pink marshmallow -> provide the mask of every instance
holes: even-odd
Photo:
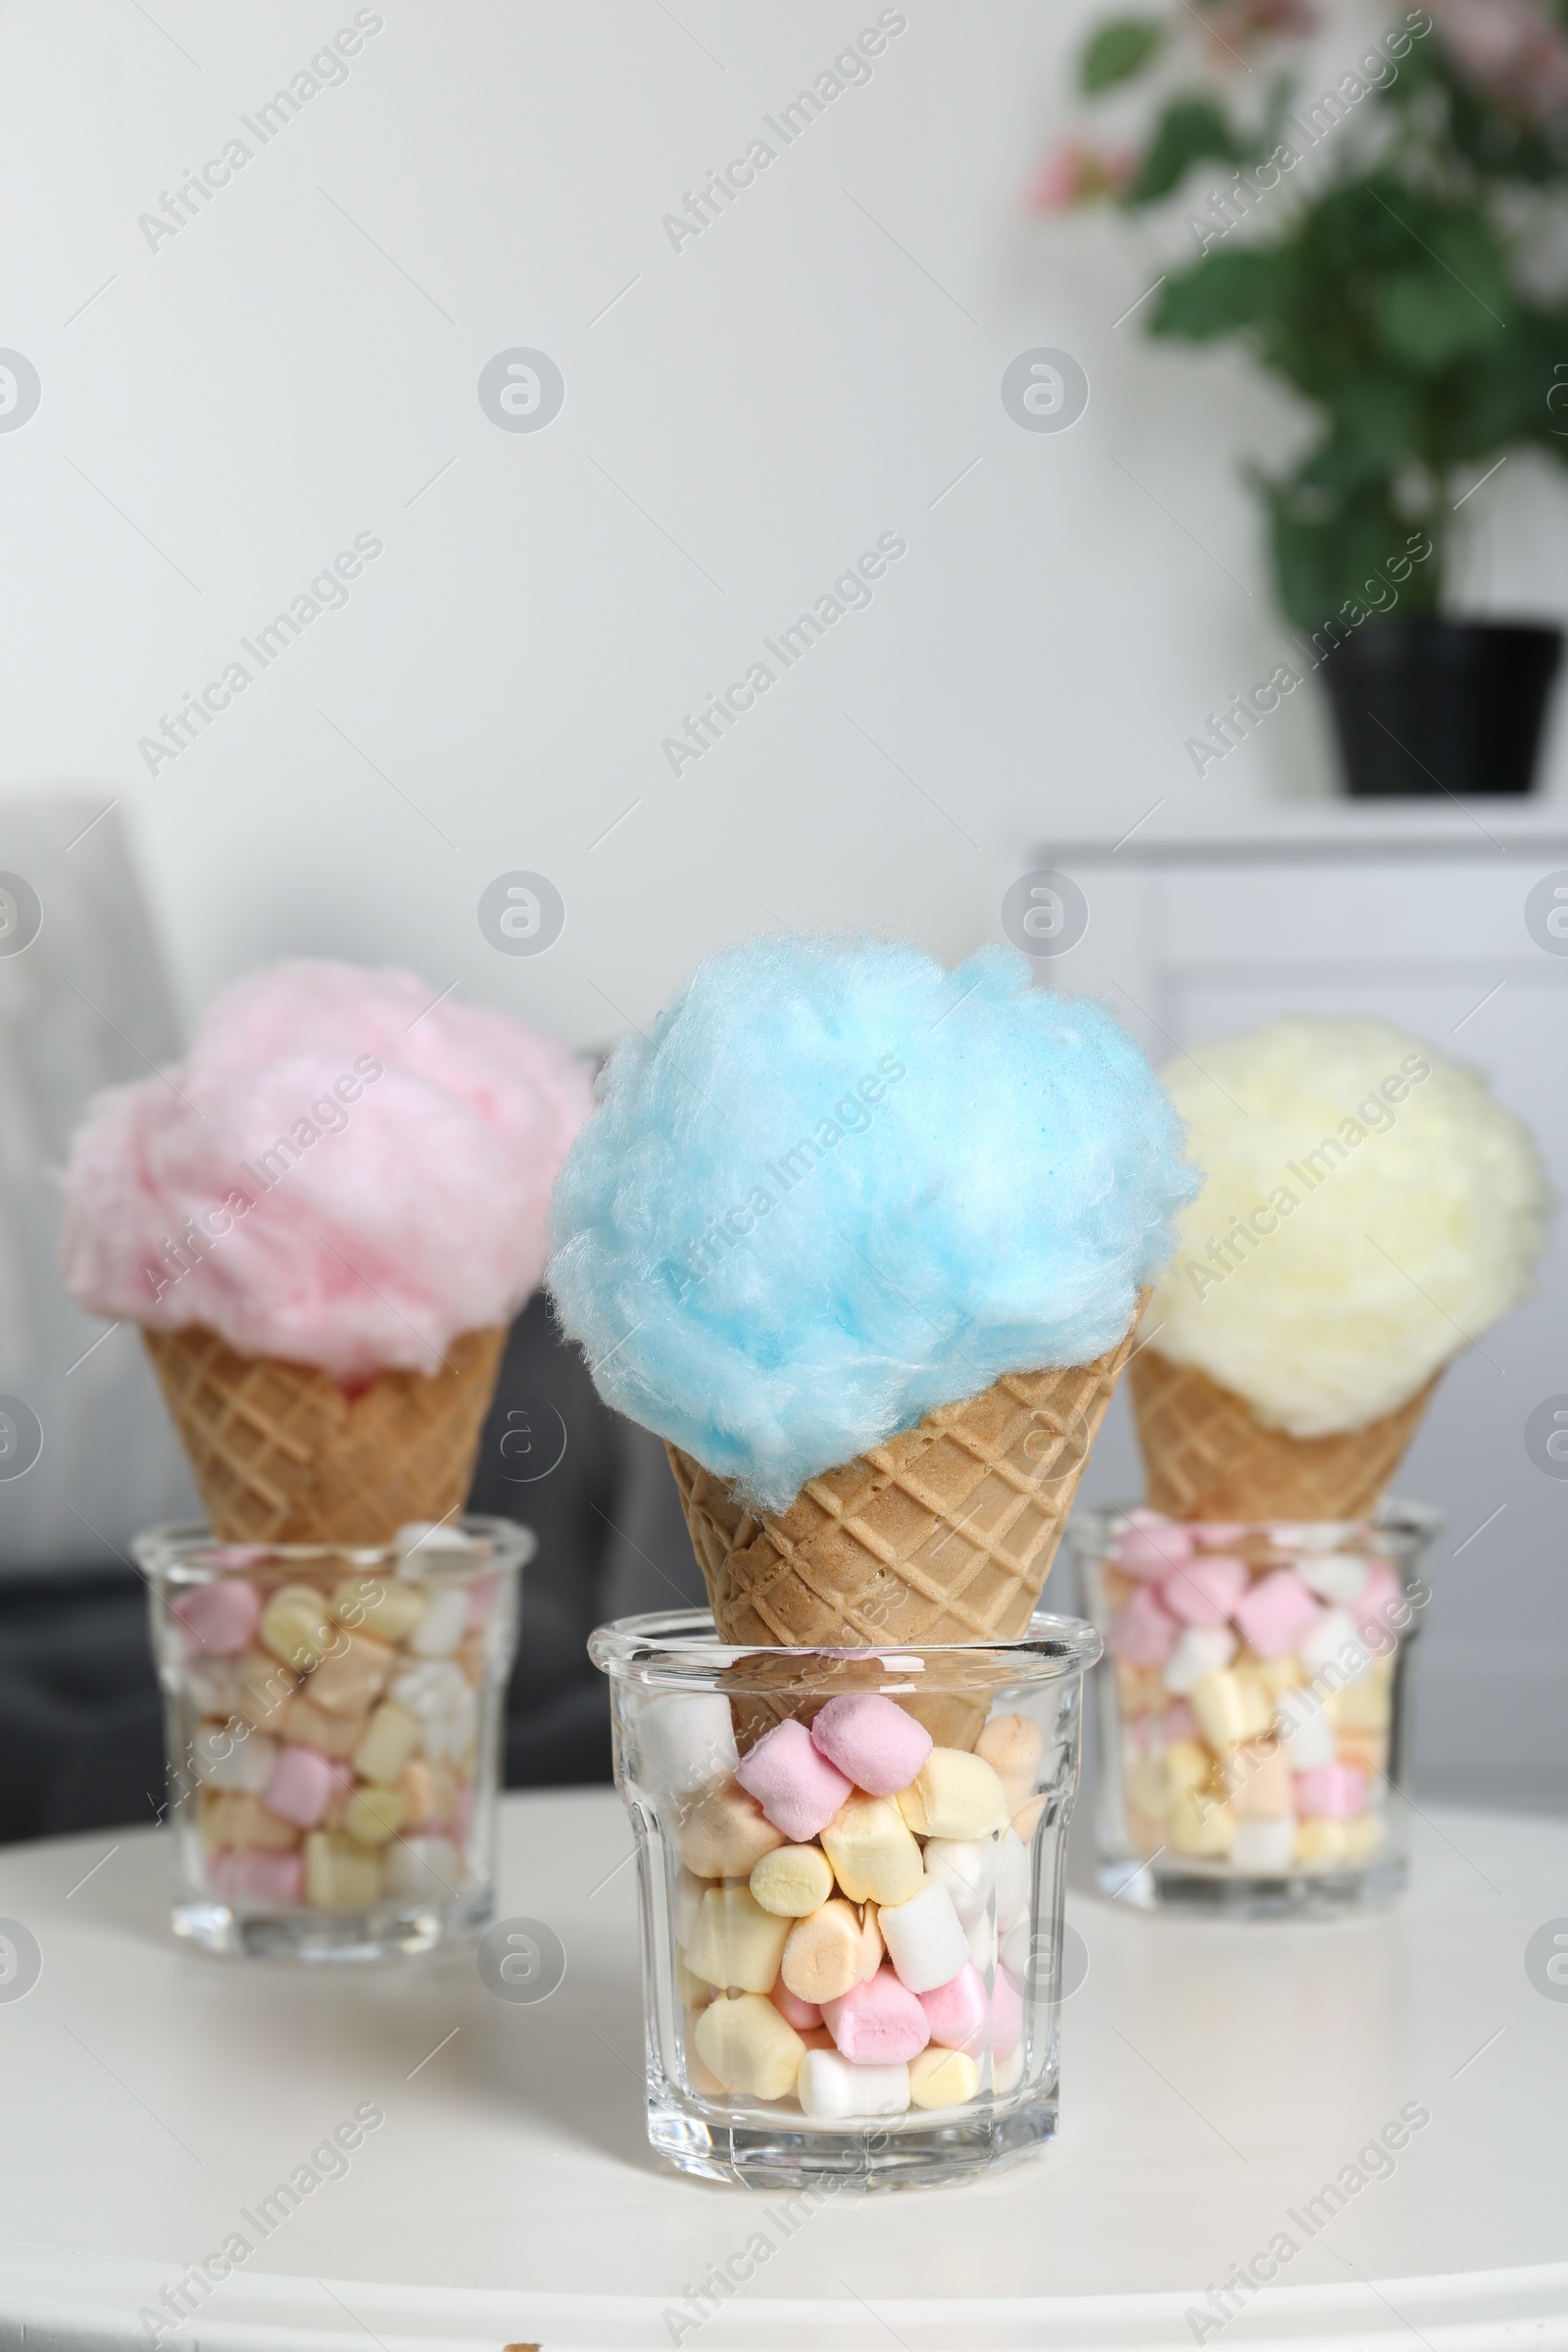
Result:
[[[1335,1763],[1295,1775],[1297,1812],[1300,1818],[1352,1819],[1363,1813],[1366,1807],[1366,1779],[1357,1767]]]
[[[999,1967],[994,1973],[992,1992],[987,2020],[964,2045],[967,2054],[978,2059],[988,2046],[999,2059],[1008,2057],[1017,2047],[1022,2035],[1023,2010],[1021,1995],[1004,1969]]]
[[[1189,1530],[1175,1525],[1163,1525],[1156,1528],[1129,1528],[1116,1542],[1111,1557],[1113,1564],[1125,1574],[1140,1579],[1161,1579],[1192,1555],[1193,1544]]]
[[[1259,1658],[1272,1659],[1290,1654],[1321,1613],[1321,1604],[1293,1570],[1283,1567],[1261,1578],[1238,1600],[1232,1613],[1234,1623]]]
[[[1167,1611],[1152,1585],[1142,1585],[1135,1589],[1118,1612],[1107,1640],[1111,1657],[1131,1666],[1148,1667],[1162,1665],[1174,1646],[1180,1630],[1176,1619]]]
[[[1407,1626],[1402,1585],[1396,1569],[1387,1559],[1373,1558],[1365,1587],[1347,1612],[1360,1637],[1376,1652],[1385,1653],[1394,1646]]]
[[[943,2046],[961,2049],[983,2032],[988,2012],[984,1984],[972,1964],[966,1964],[949,1984],[918,1996],[926,2017],[932,2041]]]
[[[1246,1523],[1192,1523],[1190,1531],[1194,1538],[1204,1546],[1222,1549],[1250,1532]]]
[[[261,1799],[266,1806],[306,1830],[318,1825],[338,1785],[331,1760],[316,1748],[298,1744],[285,1744],[280,1750]]]
[[[906,1988],[890,1967],[884,1966],[869,1980],[857,1984],[841,1997],[823,2004],[822,2017],[841,2055],[853,2063],[869,2065],[894,2064],[911,2059],[926,2047],[932,2035],[920,1998]]]
[[[450,1828],[451,1839],[461,1852],[466,1848],[471,1820],[473,1801],[472,1783],[465,1781],[459,1788],[453,1803]]]
[[[780,1978],[773,1986],[769,1997],[789,2024],[802,2033],[818,2028],[822,2025],[822,2013],[819,2006],[804,1999],[792,1992]]]
[[[806,1726],[791,1717],[768,1731],[737,1765],[734,1777],[760,1806],[767,1819],[789,1838],[802,1841],[816,1837],[836,1815],[853,1791],[852,1782],[820,1753]]]
[[[300,1854],[259,1849],[222,1849],[209,1857],[207,1874],[214,1890],[229,1902],[248,1899],[280,1904],[297,1904],[303,1895],[303,1862]]]
[[[1226,1622],[1249,1583],[1249,1570],[1242,1559],[1222,1554],[1206,1554],[1171,1572],[1159,1586],[1160,1596],[1167,1608],[1186,1625],[1217,1626]]]
[[[262,1614],[261,1594],[251,1584],[235,1579],[222,1579],[187,1590],[172,1605],[172,1613],[183,1632],[187,1650],[218,1656],[235,1656],[249,1646]]]
[[[1184,1698],[1177,1698],[1166,1710],[1162,1719],[1161,1734],[1164,1744],[1168,1745],[1183,1740],[1202,1740],[1202,1733],[1189,1702]]]
[[[879,1692],[849,1693],[830,1699],[819,1711],[810,1728],[811,1743],[856,1786],[871,1795],[890,1796],[907,1788],[919,1772],[934,1744],[930,1733],[894,1700]]]
[[[496,1578],[488,1576],[474,1578],[468,1588],[468,1600],[466,1622],[466,1631],[482,1631],[488,1624],[493,1611],[496,1597]]]

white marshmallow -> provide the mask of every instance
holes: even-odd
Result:
[[[981,1917],[990,1899],[996,1876],[995,1848],[989,1839],[931,1839],[924,1846],[924,1860],[927,1877],[945,1886],[960,1923],[967,1930]]]
[[[1179,1637],[1163,1668],[1162,1679],[1167,1690],[1178,1695],[1187,1695],[1209,1674],[1227,1668],[1237,1649],[1237,1638],[1228,1627],[1187,1626]]]
[[[995,1852],[996,1876],[996,1915],[999,1932],[1004,1934],[1021,1919],[1027,1907],[1030,1888],[1029,1851],[1011,1826],[1000,1836]]]
[[[1004,2059],[992,2054],[991,2061],[993,2093],[999,2096],[1008,2093],[1017,2087],[1023,2073],[1023,2051],[1021,2042]]]
[[[1328,1607],[1308,1628],[1298,1645],[1298,1654],[1309,1675],[1332,1660],[1342,1678],[1348,1682],[1359,1680],[1371,1663],[1371,1656],[1350,1618],[1342,1608]]]
[[[984,1911],[966,1930],[966,1941],[969,1959],[983,1981],[995,1967],[997,1959],[998,1941],[995,1925],[989,1913]]]
[[[422,1752],[433,1761],[460,1762],[474,1743],[478,1723],[478,1696],[456,1666],[446,1659],[433,1659],[416,1667],[406,1669],[393,1680],[390,1696],[420,1722]]]
[[[1281,1700],[1276,1709],[1276,1725],[1292,1771],[1310,1770],[1337,1761],[1336,1735],[1325,1708],[1306,1691],[1294,1691]]]
[[[950,1983],[962,1969],[969,1955],[966,1937],[946,1884],[928,1878],[917,1891],[903,1904],[881,1906],[878,1915],[879,1928],[897,1975],[906,1987],[915,1993],[929,1992]]]
[[[394,1838],[386,1849],[386,1892],[400,1899],[416,1899],[439,1903],[452,1900],[462,1888],[466,1874],[464,1862],[457,1846],[445,1837]]]
[[[455,1583],[431,1589],[426,1607],[407,1645],[410,1652],[418,1657],[431,1659],[448,1657],[458,1647],[467,1626],[468,1596],[466,1585]]]
[[[1296,1830],[1294,1818],[1273,1820],[1239,1819],[1227,1860],[1234,1871],[1262,1875],[1278,1875],[1289,1871],[1293,1863]]]
[[[999,1950],[1000,1963],[1015,1984],[1021,1986],[1029,1973],[1033,1940],[1031,1923],[1020,1919],[1001,1940]]]
[[[1292,1563],[1299,1579],[1318,1598],[1331,1605],[1346,1606],[1358,1598],[1365,1588],[1371,1568],[1365,1558],[1351,1554],[1330,1552],[1297,1558]]]
[[[191,1705],[202,1715],[225,1719],[239,1711],[245,1691],[244,1659],[240,1657],[209,1658],[198,1656],[184,1663],[181,1670],[184,1687]]]
[[[192,1759],[197,1777],[209,1788],[259,1795],[270,1780],[277,1751],[276,1741],[237,1719],[225,1724],[206,1723],[199,1726],[192,1740]]]
[[[650,1793],[688,1794],[734,1772],[739,1760],[729,1703],[722,1693],[664,1694],[644,1705],[637,1718],[638,1781]]]
[[[795,2089],[803,2111],[811,2121],[828,2122],[903,2113],[909,2107],[909,2077],[906,2063],[884,2065],[852,2065],[833,2051],[809,2048],[801,2062]]]

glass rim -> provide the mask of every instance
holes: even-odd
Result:
[[[937,1692],[953,1669],[984,1670],[989,1679],[1044,1684],[1084,1675],[1100,1658],[1103,1647],[1098,1629],[1085,1620],[1036,1611],[1025,1634],[1012,1638],[961,1643],[906,1643],[792,1646],[720,1642],[710,1610],[693,1609],[627,1616],[597,1628],[587,1642],[590,1659],[613,1681],[706,1689],[720,1674],[727,1692],[747,1692],[746,1667],[751,1661],[794,1660],[800,1672],[809,1673],[809,1661],[820,1658],[827,1673],[841,1665],[877,1660],[894,1672],[935,1672],[919,1687]],[[757,1676],[759,1694],[778,1687],[760,1668]]]
[[[1413,1544],[1432,1542],[1443,1529],[1443,1514],[1438,1508],[1407,1497],[1388,1495],[1372,1511],[1357,1518],[1310,1520],[1280,1515],[1269,1518],[1216,1520],[1212,1522],[1165,1521],[1173,1525],[1220,1525],[1266,1537],[1277,1548],[1290,1549],[1284,1534],[1298,1529],[1341,1529],[1348,1536],[1360,1533],[1384,1537],[1393,1536]],[[1133,1512],[1151,1508],[1140,1500],[1076,1506],[1068,1523],[1067,1539],[1075,1550],[1083,1550],[1079,1538],[1086,1535],[1099,1544],[1127,1526]]]
[[[400,1572],[402,1562],[417,1558],[417,1551],[400,1552],[394,1544],[301,1544],[222,1539],[203,1520],[183,1519],[157,1523],[132,1538],[129,1549],[137,1566],[152,1577],[210,1567],[215,1575],[242,1575],[265,1565],[277,1564],[302,1569],[333,1563],[362,1572],[387,1567]],[[495,1515],[464,1514],[442,1525],[489,1545],[491,1549],[460,1567],[429,1561],[430,1580],[460,1581],[467,1575],[526,1567],[539,1550],[534,1531],[518,1522]],[[207,1561],[202,1554],[225,1555]]]

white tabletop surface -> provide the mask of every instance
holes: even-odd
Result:
[[[1415,1883],[1395,1912],[1334,1924],[1239,1927],[1146,1917],[1087,1896],[1068,1901],[1091,1970],[1064,2012],[1063,2124],[1056,2144],[980,2185],[832,2204],[811,2215],[703,2328],[676,2329],[684,2291],[764,2227],[768,2197],[672,2176],[644,2143],[640,2005],[628,1827],[610,1791],[514,1796],[506,1803],[501,1910],[551,1923],[569,1955],[565,1983],[536,2007],[501,2002],[481,1984],[472,1953],[396,1969],[327,1971],[216,1961],[175,1946],[166,1928],[166,1859],[159,1832],[125,1832],[0,1849],[0,1914],[24,1923],[42,1947],[42,1975],[25,1998],[0,2002],[0,2344],[109,2347],[150,2340],[136,2314],[223,2239],[359,2104],[376,2102],[386,2120],[166,2342],[213,2352],[289,2345],[629,2347],[879,2347],[1192,2346],[1207,2289],[1286,2230],[1301,2251],[1207,2343],[1473,2348],[1568,2346],[1568,2005],[1533,1988],[1523,1957],[1533,1932],[1568,1911],[1568,1824],[1449,1812],[1417,1822]],[[1395,2162],[1312,2238],[1290,2217],[1408,2104],[1431,2114]]]

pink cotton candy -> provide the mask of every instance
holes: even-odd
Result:
[[[287,1905],[300,1902],[303,1892],[303,1862],[298,1853],[260,1849],[222,1849],[210,1856],[206,1872],[214,1890],[227,1902],[250,1900]]]
[[[1133,1591],[1113,1621],[1107,1644],[1113,1658],[1130,1666],[1149,1667],[1162,1664],[1174,1646],[1179,1631],[1178,1622],[1163,1605],[1152,1585],[1141,1585]]]
[[[189,1651],[212,1656],[234,1656],[248,1648],[262,1613],[262,1598],[255,1587],[238,1579],[222,1579],[185,1591],[172,1605],[172,1614],[181,1627]]]
[[[1296,1811],[1300,1818],[1348,1819],[1357,1817],[1365,1810],[1367,1783],[1358,1767],[1335,1763],[1299,1773],[1295,1776]]]
[[[1225,1623],[1249,1583],[1249,1572],[1245,1561],[1221,1553],[1197,1558],[1170,1572],[1158,1589],[1165,1607],[1183,1622],[1192,1625],[1215,1626]]]
[[[247,976],[215,1003],[189,1054],[167,1073],[98,1095],[71,1144],[61,1263],[67,1290],[87,1310],[167,1330],[194,1324],[213,1329],[235,1350],[317,1364],[348,1383],[395,1366],[433,1374],[460,1333],[507,1322],[537,1285],[544,1266],[546,1207],[560,1163],[592,1105],[588,1073],[563,1048],[506,1013],[454,1001],[412,972],[300,959]]]
[[[811,1742],[857,1787],[872,1795],[891,1796],[907,1788],[921,1769],[934,1744],[930,1733],[893,1699],[876,1692],[848,1693],[829,1700],[819,1711],[810,1728]]]
[[[1113,1554],[1114,1565],[1127,1575],[1139,1578],[1161,1579],[1190,1556],[1193,1549],[1193,1540],[1188,1529],[1172,1524],[1163,1524],[1156,1527],[1127,1529],[1116,1542]]]
[[[735,1769],[735,1779],[757,1800],[767,1819],[789,1838],[802,1841],[816,1837],[836,1815],[852,1792],[852,1782],[818,1751],[808,1729],[793,1717],[775,1726],[758,1741]]]
[[[972,1964],[966,1964],[949,1984],[918,1996],[925,2014],[932,2041],[943,2046],[961,2049],[982,2033],[988,2012],[984,1984]]]
[[[1259,1658],[1274,1659],[1295,1651],[1307,1630],[1321,1614],[1321,1605],[1293,1570],[1282,1568],[1258,1580],[1239,1600],[1233,1612],[1234,1623]]]
[[[884,1966],[870,1980],[858,1984],[842,1996],[823,2005],[822,2015],[839,2052],[854,2064],[897,2064],[916,2056],[932,2038],[921,1999],[905,1987],[891,1968]]]
[[[792,1992],[780,1978],[773,1985],[769,1997],[789,2024],[802,2033],[819,2028],[822,2024],[822,2012],[818,2005],[804,1999]]]

